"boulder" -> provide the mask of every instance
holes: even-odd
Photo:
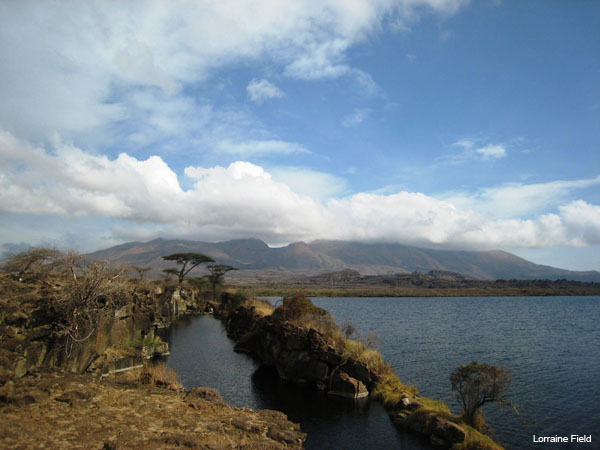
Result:
[[[443,439],[450,444],[458,443],[464,441],[466,437],[466,433],[465,430],[456,424],[446,419],[437,416],[433,424],[432,434],[439,437]]]
[[[358,380],[365,384],[368,384],[372,382],[371,372],[362,364],[354,360],[349,359],[340,366],[340,370],[346,372],[350,376]]]
[[[198,408],[200,402],[209,402],[213,403],[224,404],[224,403],[218,390],[208,387],[200,386],[193,389],[186,394],[185,399],[191,407]]]
[[[328,393],[332,395],[349,398],[363,398],[368,396],[369,394],[368,390],[362,382],[350,376],[346,373],[340,370],[336,370],[330,379],[330,387]]]

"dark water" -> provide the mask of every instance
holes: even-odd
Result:
[[[315,298],[314,303],[330,311],[339,323],[350,319],[360,332],[376,331],[381,342],[380,350],[405,383],[415,384],[422,394],[449,403],[456,413],[459,409],[450,391],[449,374],[459,365],[474,360],[504,366],[514,375],[508,396],[519,405],[522,420],[508,408],[497,409],[493,404],[484,407],[485,418],[495,431],[496,439],[509,449],[600,448],[600,297],[511,297],[507,298]],[[208,317],[198,317],[178,324],[170,330],[171,357],[168,364],[178,371],[185,386],[206,385],[218,388],[226,401],[238,406],[283,410],[309,434],[305,447],[311,449],[419,449],[428,447],[421,441],[394,428],[379,404],[369,401],[358,402],[332,398],[279,380],[271,371],[261,369],[248,357],[234,353],[220,322]],[[565,444],[533,443],[532,436],[568,436],[572,434],[592,435],[592,444]]]

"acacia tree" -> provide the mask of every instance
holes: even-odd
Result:
[[[131,266],[131,270],[132,269],[137,272],[139,277],[140,281],[143,280],[144,274],[150,270],[151,270],[151,267],[147,267]]]
[[[213,295],[213,301],[217,300],[216,299],[216,287],[222,284],[224,275],[228,272],[234,270],[240,270],[229,265],[217,264],[215,265],[206,266],[210,273],[207,278],[210,283],[212,287]]]
[[[452,385],[452,390],[456,392],[456,397],[463,410],[463,418],[466,423],[481,431],[485,424],[480,408],[485,404],[493,402],[502,403],[506,401],[504,396],[510,384],[511,376],[509,372],[504,368],[474,361],[466,365],[462,365],[455,369],[450,376],[450,380]]]
[[[55,263],[61,258],[61,254],[60,250],[37,247],[33,247],[29,249],[9,256],[8,255],[3,264],[4,271],[15,273],[18,280],[22,281],[26,273],[42,275],[53,269]]]
[[[181,285],[186,275],[194,268],[201,264],[211,262],[215,262],[213,258],[199,253],[177,253],[161,257],[167,261],[174,261],[182,266],[180,269],[174,268],[164,270],[163,272],[171,274],[176,274],[178,278],[178,284]]]

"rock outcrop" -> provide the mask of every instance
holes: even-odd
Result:
[[[298,327],[288,322],[281,322],[271,316],[261,316],[255,313],[253,309],[241,306],[228,315],[226,319],[226,326],[228,333],[236,342],[236,351],[252,354],[264,364],[274,366],[282,379],[303,383],[312,383],[317,388],[334,395],[352,398],[361,398],[367,396],[378,380],[378,376],[363,364],[352,359],[346,358],[340,352],[330,345],[322,334],[315,330]]]
[[[105,308],[98,316],[97,323],[92,324],[92,333],[83,340],[66,340],[61,334],[59,319],[52,308],[53,287],[21,283],[4,276],[2,280],[4,293],[0,298],[0,350],[7,364],[0,364],[0,372],[8,370],[7,374],[0,373],[0,380],[14,375],[21,377],[40,368],[57,368],[74,373],[82,373],[87,371],[106,373],[142,364],[144,358],[167,353],[169,347],[154,336],[155,328],[168,326],[183,316],[202,312],[211,306],[207,302],[197,298],[192,292],[178,289],[131,291],[129,302],[117,309]],[[8,289],[20,289],[21,297],[16,299]]]
[[[223,316],[229,336],[236,342],[235,350],[253,355],[262,363],[276,368],[280,378],[302,383],[311,383],[318,389],[326,390],[329,394],[355,399],[367,396],[383,380],[363,363],[346,357],[329,344],[326,338],[314,329],[305,329],[274,317],[258,315],[252,307],[241,306]],[[406,392],[395,405],[385,405],[393,422],[401,428],[421,435],[436,447],[449,448],[456,444],[464,443],[468,438],[465,428],[456,423],[460,419],[446,411],[427,406],[427,399]],[[488,443],[472,448],[491,449],[500,449],[490,439]]]
[[[230,407],[222,401],[218,392],[209,388],[197,388],[188,392],[183,389],[163,388],[121,378],[94,376],[90,373],[107,375],[142,366],[145,358],[168,351],[167,345],[154,335],[155,328],[169,325],[182,316],[202,312],[213,307],[194,296],[191,292],[178,290],[154,291],[133,291],[125,305],[117,308],[101,308],[90,334],[81,341],[65,340],[60,327],[60,318],[52,310],[52,287],[17,282],[0,274],[0,438],[0,448],[41,448],[156,449],[181,447],[203,449],[300,449],[305,438],[298,425],[290,422],[284,414],[276,411],[256,411]]]
[[[405,396],[400,403],[390,410],[390,417],[393,423],[402,428],[419,434],[428,438],[431,443],[439,447],[448,448],[455,444],[461,443],[465,441],[467,437],[465,429],[439,412],[426,407],[416,399],[411,399]]]
[[[224,403],[215,389],[197,388],[190,391],[161,388],[120,379],[101,379],[91,376],[42,371],[10,382],[0,388],[0,448],[151,449],[177,448],[206,449],[300,449],[306,435],[281,412],[268,410],[258,411],[231,407]]]

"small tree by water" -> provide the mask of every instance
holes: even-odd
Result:
[[[213,301],[216,301],[216,297],[217,287],[222,285],[223,283],[224,276],[227,272],[240,269],[238,269],[228,265],[220,264],[206,266],[210,273],[207,278],[212,288],[213,296]]]
[[[465,422],[480,431],[486,426],[480,409],[484,404],[493,402],[500,403],[505,403],[506,401],[504,396],[510,384],[511,376],[507,369],[497,366],[490,365],[474,361],[466,365],[462,365],[455,369],[450,376],[450,380],[452,385],[452,390],[456,392],[456,397],[463,410],[463,418]]]

